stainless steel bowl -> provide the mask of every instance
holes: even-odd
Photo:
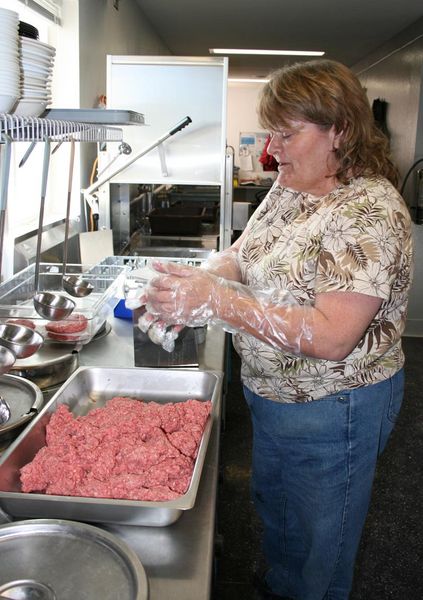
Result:
[[[34,295],[33,301],[35,309],[40,316],[47,320],[56,321],[66,319],[73,311],[76,305],[73,300],[57,293],[45,292],[39,292]]]
[[[94,286],[86,280],[84,280],[81,276],[75,275],[70,275],[63,277],[63,287],[66,292],[75,297],[86,297],[94,290]]]
[[[32,356],[40,348],[44,341],[44,339],[42,335],[36,331],[26,326],[9,323],[0,325],[0,343],[7,348],[12,351],[16,358],[26,358]]]
[[[8,348],[3,345],[0,345],[0,376],[9,371],[15,362],[16,358],[13,352]]]

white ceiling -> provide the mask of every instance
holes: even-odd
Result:
[[[352,66],[423,16],[423,0],[137,0],[144,14],[173,55],[184,56],[207,56],[211,47],[229,47],[266,49],[321,50],[326,52],[325,57],[341,61],[347,65]],[[294,57],[247,57],[229,57],[229,71],[231,76],[266,76],[269,71],[282,65],[288,61],[307,60]]]

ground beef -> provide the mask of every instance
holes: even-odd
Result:
[[[77,313],[71,315],[65,320],[46,323],[47,334],[49,338],[59,341],[75,341],[81,336],[76,336],[75,333],[80,333],[86,330],[88,325],[88,321],[84,315]]]
[[[32,320],[28,319],[21,318],[18,318],[14,319],[8,319],[6,323],[10,324],[21,325],[29,328],[35,330],[36,326],[34,322]]]
[[[20,473],[23,492],[41,492],[58,495],[156,501],[171,500],[184,494],[189,486],[199,446],[211,408],[211,402],[191,399],[183,402],[167,403],[146,402],[123,397],[114,397],[103,407],[90,411],[86,416],[74,417],[67,405],[60,405],[51,418],[46,428],[46,446],[40,449],[31,463],[24,466]]]

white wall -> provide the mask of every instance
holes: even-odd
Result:
[[[240,166],[239,148],[240,132],[263,132],[264,130],[259,124],[256,111],[260,90],[263,84],[260,83],[228,82],[228,93],[227,116],[228,121],[227,130],[227,145],[234,147],[234,166]],[[250,177],[270,177],[275,178],[277,173],[268,172],[264,173],[259,164],[257,171],[252,173]],[[241,171],[241,175],[249,175]]]
[[[126,0],[119,3],[119,10],[114,9],[112,1],[96,0],[79,0],[79,48],[80,80],[80,107],[89,108],[95,107],[99,96],[106,93],[106,58],[108,54],[113,55],[170,55],[169,50],[158,36],[144,16],[140,7],[136,0]],[[88,187],[91,167],[97,155],[97,150],[94,144],[81,146],[81,168],[82,172],[81,185],[82,189]]]
[[[354,69],[365,86],[370,100],[380,97],[388,102],[387,122],[391,137],[391,145],[394,159],[403,177],[416,159],[423,157],[423,18],[355,66]],[[410,295],[406,335],[423,336],[423,225],[414,225],[415,255],[415,270],[413,286]],[[413,178],[410,177],[404,193],[405,199],[413,203]]]
[[[106,93],[106,54],[121,55],[166,55],[170,54],[169,50],[161,40],[145,18],[139,5],[135,0],[125,0],[119,3],[119,10],[114,9],[112,1],[96,0],[79,0],[79,40],[80,86],[81,90],[80,105],[87,108],[95,106],[98,96]]]

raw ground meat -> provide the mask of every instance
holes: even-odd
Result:
[[[46,326],[47,334],[49,338],[60,341],[70,341],[75,340],[79,337],[74,335],[75,333],[79,333],[86,330],[88,325],[88,321],[84,315],[77,313],[70,315],[68,319],[54,322],[49,322]]]
[[[29,328],[35,330],[36,326],[32,320],[21,318],[17,318],[15,319],[8,319],[6,323],[10,324],[21,325]]]
[[[167,501],[183,495],[188,489],[203,432],[212,407],[211,402],[192,399],[181,402],[160,404],[121,397],[114,397],[104,407],[92,410],[86,416],[74,417],[67,405],[61,404],[52,416],[46,428],[46,446],[40,449],[31,463],[24,466],[20,473],[23,492],[41,492],[58,495],[156,501]]]

